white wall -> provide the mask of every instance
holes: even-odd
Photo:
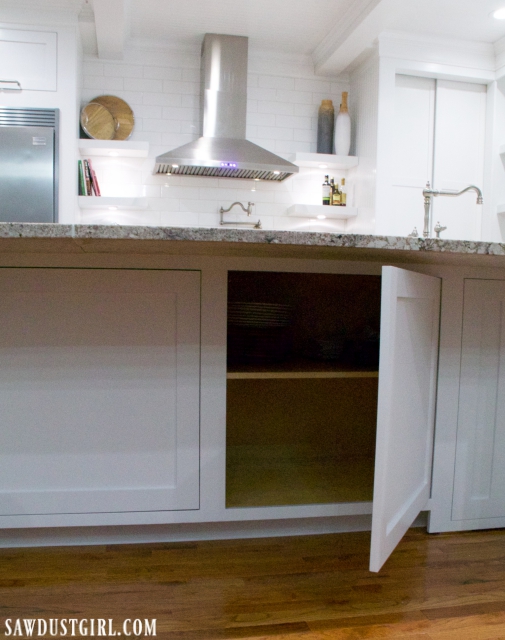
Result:
[[[370,234],[375,233],[375,208],[376,186],[377,150],[378,115],[379,61],[375,54],[356,69],[351,76],[351,86],[350,90],[352,119],[354,136],[351,154],[359,157],[359,166],[350,172],[349,181],[349,191],[353,198],[354,204],[358,209],[358,216],[347,223],[346,232]]]
[[[199,95],[200,91],[200,50],[150,50],[129,48],[122,62],[107,62],[91,56],[85,57],[82,104],[101,94],[113,94],[127,101],[135,113],[135,127],[131,140],[150,142],[148,160],[95,158],[93,162],[103,195],[148,196],[148,211],[81,211],[76,220],[86,223],[105,223],[216,227],[219,223],[219,208],[238,201],[255,203],[254,219],[260,218],[264,228],[343,231],[346,222],[286,217],[286,210],[293,203],[320,204],[324,170],[301,169],[299,174],[279,184],[241,180],[152,175],[155,156],[188,142],[200,135]],[[342,91],[350,90],[346,80],[314,76],[312,61],[305,57],[277,57],[260,52],[249,51],[247,139],[283,157],[297,151],[316,152],[317,112],[322,99],[332,99],[337,109]]]

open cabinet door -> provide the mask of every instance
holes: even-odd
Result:
[[[382,271],[381,329],[378,408],[370,570],[377,573],[429,499],[430,493],[436,385],[440,304],[440,279],[392,267],[384,267]]]

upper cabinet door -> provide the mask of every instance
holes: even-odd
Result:
[[[392,267],[384,267],[382,275],[381,331],[377,433],[370,570],[375,572],[379,570],[429,499],[430,492],[435,403],[441,285],[438,278],[419,274]]]
[[[0,29],[0,89],[14,90],[18,89],[29,90],[57,91],[57,34],[53,32],[37,31],[24,31],[13,29]]]

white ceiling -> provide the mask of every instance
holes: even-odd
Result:
[[[312,55],[317,71],[325,74],[340,72],[376,40],[377,36],[384,30],[396,30],[426,36],[435,36],[484,43],[494,43],[505,36],[505,21],[496,21],[490,15],[493,10],[505,4],[504,0],[156,0],[82,0],[81,20],[94,20],[103,56],[121,57],[121,46],[129,41],[157,46],[199,46],[205,33],[210,32],[249,36],[251,49],[273,51],[285,54]],[[38,8],[47,3],[62,2],[66,0],[37,0]],[[3,2],[13,0],[0,0],[0,9]]]

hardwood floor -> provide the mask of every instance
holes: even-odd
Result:
[[[505,530],[451,534],[430,535],[419,529],[411,530],[378,575],[367,572],[370,533],[358,533],[226,541],[0,550],[0,634],[4,634],[6,618],[111,618],[120,625],[125,618],[157,618],[157,637],[172,640],[226,640],[230,639],[323,640],[393,639],[398,640],[505,640]]]

